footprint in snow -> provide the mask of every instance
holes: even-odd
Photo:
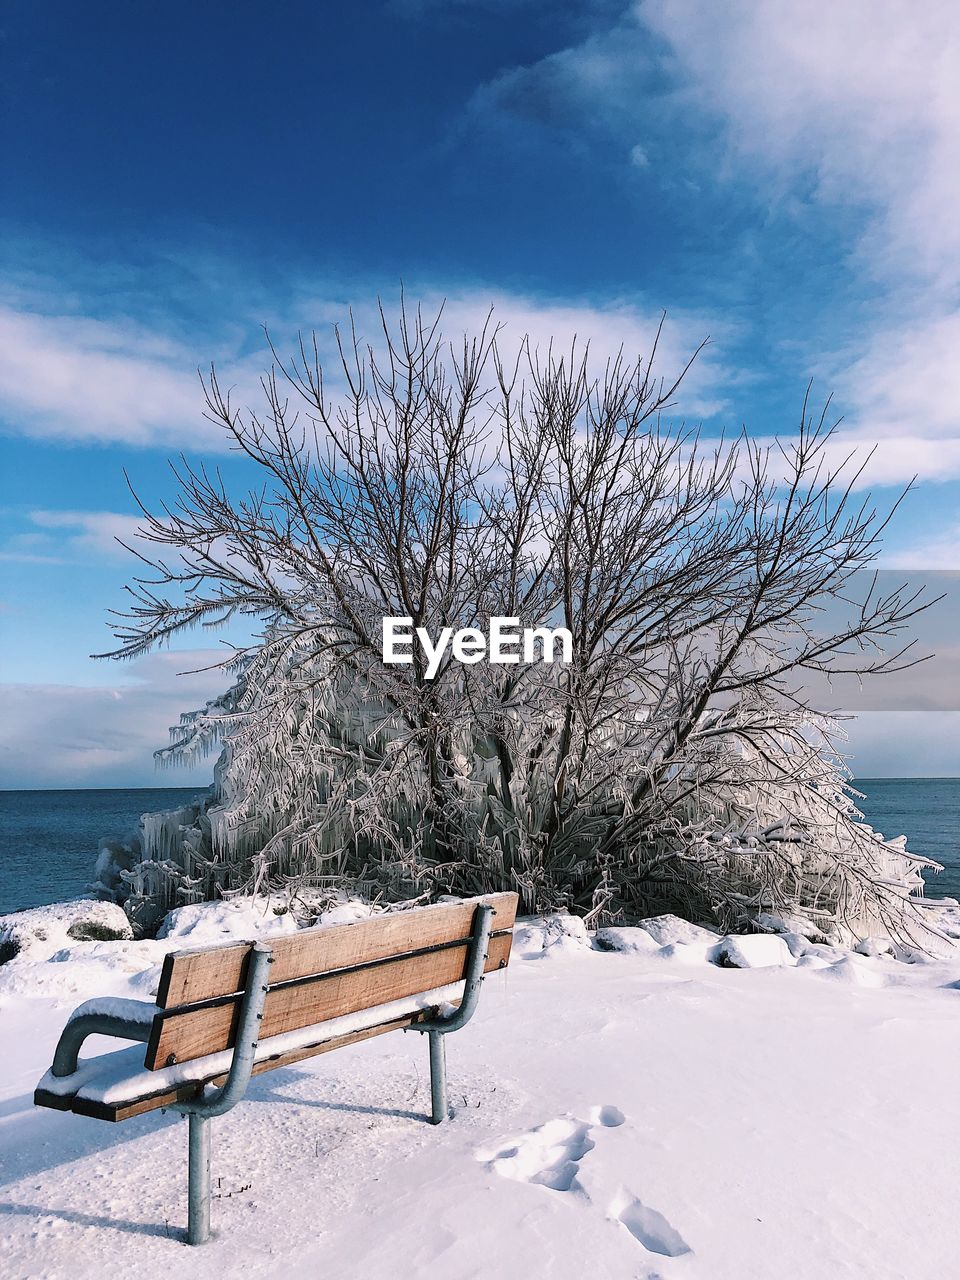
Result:
[[[625,1123],[626,1117],[620,1109],[610,1104],[593,1108],[590,1114],[593,1123],[607,1128],[618,1127]]]
[[[540,1185],[559,1192],[582,1191],[577,1179],[580,1161],[596,1145],[589,1136],[591,1125],[566,1117],[551,1120],[500,1148],[478,1151],[478,1157],[502,1176],[515,1180]]]
[[[478,1157],[502,1176],[564,1192],[575,1191],[582,1195],[587,1195],[577,1179],[580,1163],[596,1145],[590,1134],[593,1127],[610,1128],[621,1126],[626,1121],[623,1112],[614,1105],[599,1105],[590,1111],[590,1124],[568,1116],[552,1120],[498,1148],[478,1151]]]
[[[607,1104],[591,1108],[589,1124],[571,1116],[554,1119],[501,1145],[478,1150],[476,1157],[503,1177],[565,1193],[574,1192],[589,1205],[590,1197],[578,1179],[581,1161],[597,1146],[590,1134],[595,1128],[610,1129],[619,1127],[627,1121],[619,1107]],[[662,1213],[645,1204],[623,1185],[609,1206],[609,1217],[620,1224],[646,1252],[666,1257],[677,1257],[690,1252],[690,1247],[676,1229]]]
[[[675,1257],[691,1252],[690,1247],[664,1215],[646,1205],[626,1188],[622,1188],[610,1207],[611,1216],[620,1222],[637,1242],[647,1251],[669,1257]]]

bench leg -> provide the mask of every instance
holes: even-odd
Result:
[[[438,1124],[447,1118],[448,1113],[446,1080],[445,1035],[437,1031],[428,1032],[430,1058],[432,1111],[431,1120],[433,1124]]]
[[[208,1241],[210,1234],[210,1141],[209,1118],[191,1112],[188,1117],[189,1129],[188,1210],[188,1244],[198,1245]]]

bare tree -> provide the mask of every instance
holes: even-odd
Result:
[[[837,723],[811,700],[811,675],[889,673],[915,661],[904,628],[926,602],[903,591],[880,595],[868,575],[888,519],[855,495],[863,461],[830,466],[832,427],[806,405],[793,437],[765,448],[744,436],[718,442],[662,421],[681,384],[655,378],[652,361],[615,356],[596,374],[584,349],[538,354],[525,342],[509,355],[491,316],[477,336],[445,346],[439,318],[403,310],[395,327],[383,312],[379,350],[339,333],[338,392],[330,397],[315,337],[263,378],[264,412],[237,406],[212,371],[205,383],[207,412],[262,474],[263,487],[235,500],[218,474],[179,466],[177,503],[143,516],[142,538],[157,548],[118,622],[116,657],[136,656],[192,627],[252,617],[262,626],[254,642],[229,654],[233,685],[220,701],[182,718],[167,756],[221,747],[213,796],[191,822],[155,823],[123,890],[141,913],[250,885],[344,882],[396,896],[517,887],[528,910],[565,905],[601,922],[673,908],[729,927],[774,912],[804,913],[827,932],[908,931],[917,914],[921,862],[862,824],[835,741]],[[406,616],[432,634],[513,617],[524,627],[567,627],[573,640],[570,662],[462,663],[446,658],[432,679],[418,647],[407,667],[382,661],[383,617]],[[824,601],[844,603],[845,624],[825,626]]]

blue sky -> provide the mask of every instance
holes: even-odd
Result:
[[[960,219],[960,13],[952,3],[809,3],[802,23],[794,3],[684,0],[559,5],[535,0],[392,0],[388,3],[53,4],[12,2],[5,7],[0,273],[0,675],[5,713],[0,731],[0,786],[145,785],[206,780],[207,770],[156,774],[150,755],[177,714],[216,692],[218,678],[177,674],[206,664],[217,638],[198,634],[190,649],[119,667],[87,656],[110,646],[105,611],[120,604],[131,564],[113,540],[137,525],[123,469],[149,502],[170,494],[168,456],[214,457],[240,483],[243,471],[203,419],[195,369],[214,360],[244,395],[265,365],[264,322],[282,347],[300,327],[328,328],[352,303],[364,328],[378,292],[393,300],[399,288],[448,306],[448,330],[473,325],[492,302],[514,336],[590,336],[596,348],[646,347],[661,309],[669,314],[662,366],[669,373],[704,336],[712,337],[677,410],[712,431],[744,423],[762,437],[793,429],[807,378],[844,414],[841,447],[879,445],[868,475],[882,503],[916,473],[920,480],[887,540],[885,564],[945,575],[960,567]],[[860,774],[960,774],[960,718],[951,703],[960,651],[945,620],[930,625],[939,655],[925,686],[887,700],[851,698],[863,715],[850,740]]]

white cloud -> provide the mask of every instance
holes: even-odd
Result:
[[[954,214],[960,199],[960,9],[950,0],[846,0],[841,4],[823,0],[799,6],[792,0],[731,0],[720,7],[705,0],[647,0],[635,10],[639,19],[668,40],[680,63],[689,97],[726,120],[728,144],[742,155],[759,161],[793,189],[799,181],[813,180],[819,200],[862,207],[866,213],[866,233],[859,246],[863,265],[873,274],[922,277],[940,290],[952,288],[960,279],[960,222]]]
[[[222,430],[205,420],[196,366],[205,364],[222,344],[201,332],[191,346],[171,340],[161,328],[140,326],[125,318],[105,321],[51,312],[49,300],[33,296],[16,306],[0,303],[0,346],[6,359],[0,369],[0,411],[9,431],[34,437],[214,452],[226,450],[229,442]],[[590,342],[598,362],[623,344],[628,355],[648,354],[661,313],[640,302],[615,298],[598,302],[563,299],[543,299],[481,286],[444,290],[431,283],[419,292],[426,315],[446,301],[442,330],[449,340],[478,330],[493,305],[496,321],[507,325],[502,339],[507,348],[528,335],[544,351],[552,337],[555,349],[567,349],[573,337]],[[657,364],[664,377],[674,377],[708,332],[721,341],[702,356],[684,388],[683,411],[695,415],[710,414],[722,403],[724,375],[720,345],[733,326],[708,322],[704,316],[680,311],[668,317]],[[296,324],[316,329],[330,393],[336,395],[342,383],[332,325],[349,321],[343,286],[325,280],[315,286],[279,284],[279,293],[289,295],[285,321],[273,327],[280,356],[293,349]],[[222,387],[235,387],[233,401],[240,406],[263,404],[258,380],[271,361],[260,334],[258,317],[251,313],[248,325],[235,324],[254,345],[242,358],[234,354],[243,341],[234,331],[228,356],[218,364]],[[381,337],[374,290],[360,281],[351,290],[361,300],[354,313],[363,338],[376,344]]]
[[[138,516],[113,512],[34,510],[27,517],[34,529],[9,535],[0,549],[0,561],[47,564],[87,563],[109,559],[129,562],[129,553],[117,540],[136,546],[143,519]]]
[[[837,374],[838,398],[857,406],[857,433],[883,443],[883,456],[891,466],[900,461],[900,476],[917,470],[925,477],[945,479],[960,478],[960,360],[960,312],[925,315],[912,320],[902,316],[900,324],[882,323],[868,334],[866,349]],[[911,457],[916,457],[916,467],[911,466]]]
[[[0,787],[208,785],[213,763],[205,760],[192,768],[157,769],[151,753],[168,742],[168,729],[183,712],[201,704],[226,689],[230,677],[222,673],[197,670],[223,657],[220,649],[154,654],[123,667],[125,679],[135,682],[103,687],[7,683],[0,686]]]
[[[720,7],[700,0],[648,0],[635,12],[670,43],[682,75],[686,101],[722,120],[733,163],[753,165],[758,184],[767,183],[772,199],[796,196],[852,212],[854,224],[849,265],[868,288],[882,287],[872,312],[840,360],[824,361],[851,423],[848,438],[882,443],[870,473],[875,483],[960,478],[960,316],[955,299],[960,277],[960,20],[960,9],[950,0],[930,0],[921,6],[906,0],[849,0],[805,6],[802,14],[793,0],[738,0]]]
[[[625,161],[634,167],[663,129],[671,146],[671,172],[688,183],[699,162],[719,181],[751,184],[758,202],[794,216],[802,229],[816,213],[840,216],[836,233],[847,255],[843,270],[873,302],[870,311],[846,321],[853,337],[836,352],[837,302],[829,290],[817,301],[814,322],[788,335],[792,349],[835,392],[846,418],[846,439],[882,445],[870,472],[876,483],[901,483],[915,474],[937,480],[960,478],[960,314],[956,301],[960,270],[960,8],[951,0],[804,0],[642,0],[593,30],[585,39],[534,64],[505,71],[473,97],[472,114],[490,120],[505,114],[571,131],[605,130],[622,144]],[[802,258],[795,286],[803,292]]]
[[[901,435],[883,436],[870,426],[861,426],[854,429],[838,428],[825,447],[824,454],[827,464],[838,470],[842,467],[844,480],[852,482],[852,488],[858,491],[885,486],[902,490],[914,477],[918,484],[940,482],[960,477],[960,438]],[[784,474],[776,458],[772,457],[772,474]],[[756,438],[760,444],[772,444],[772,438]],[[854,480],[854,473],[861,465],[865,464],[861,473]]]
[[[894,569],[922,569],[930,571],[960,571],[960,522],[956,522],[934,534],[918,539],[909,545],[884,557],[884,566]]]
[[[600,304],[563,300],[540,299],[498,291],[473,290],[449,294],[444,310],[444,331],[451,337],[464,331],[475,331],[491,305],[495,322],[505,325],[499,340],[505,351],[509,351],[525,337],[544,355],[551,343],[556,354],[568,353],[575,337],[579,345],[589,343],[592,363],[599,374],[604,361],[622,349],[628,359],[650,354],[663,313],[647,306],[616,299]],[[678,375],[700,344],[709,336],[711,343],[699,356],[678,394],[678,410],[693,417],[710,417],[723,407],[728,374],[723,364],[723,347],[733,328],[729,321],[711,323],[705,315],[682,312],[667,317],[658,348],[655,368],[669,385]]]
[[[113,512],[95,512],[52,510],[36,510],[31,512],[29,517],[32,523],[44,530],[64,530],[65,545],[68,550],[94,554],[98,557],[115,556],[126,561],[130,554],[119,544],[118,539],[128,544],[136,540],[144,522],[143,517]]]
[[[70,551],[84,554],[91,553],[98,557],[110,556],[128,562],[129,552],[120,546],[118,539],[135,544],[145,521],[142,516],[128,516],[116,511],[32,511],[28,517],[41,529],[65,530],[65,544]]]
[[[48,438],[104,442],[121,441],[137,445],[187,443],[217,445],[214,430],[202,422],[200,389],[193,368],[197,362],[183,350],[173,349],[160,334],[140,332],[132,325],[102,322],[84,317],[41,314],[0,305],[0,348],[5,353],[0,369],[0,408],[12,429],[26,435]]]

